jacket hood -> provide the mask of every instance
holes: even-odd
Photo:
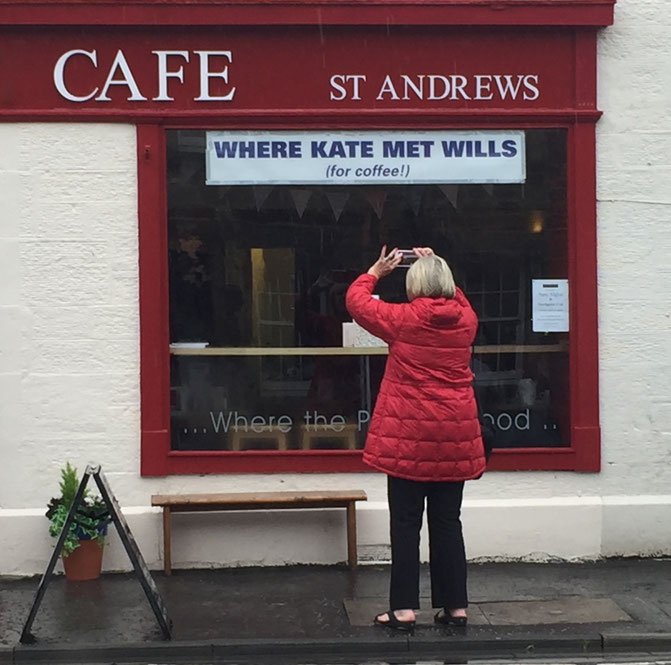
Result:
[[[454,299],[449,299],[442,297],[438,298],[420,297],[412,301],[412,305],[418,308],[427,318],[430,323],[437,326],[446,325],[453,325],[458,322],[462,315],[462,308],[458,302]]]

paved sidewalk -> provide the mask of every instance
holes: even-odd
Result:
[[[175,572],[170,578],[157,571],[153,574],[174,624],[172,642],[164,642],[146,597],[133,574],[109,574],[94,582],[70,583],[60,576],[53,578],[32,628],[38,643],[24,646],[17,642],[40,579],[0,579],[0,662],[157,662],[260,659],[270,656],[296,663],[320,660],[403,659],[451,658],[458,654],[503,658],[557,653],[573,656],[617,653],[624,650],[645,654],[671,652],[671,559],[653,560],[628,559],[578,564],[501,563],[469,565],[470,625],[466,631],[434,626],[428,600],[428,571],[422,571],[423,608],[413,635],[394,634],[371,624],[374,613],[387,609],[388,567],[363,565],[353,572],[344,567],[299,566],[280,568],[248,568]]]

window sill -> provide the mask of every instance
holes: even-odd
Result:
[[[202,450],[198,451],[170,451],[163,460],[152,465],[151,460],[144,460],[142,472],[144,476],[181,474],[226,473],[347,473],[372,471],[362,461],[361,451],[336,450],[306,451],[217,451]],[[488,471],[576,471],[599,472],[598,463],[578,454],[575,448],[569,447],[551,448],[513,448],[494,450],[488,466]]]

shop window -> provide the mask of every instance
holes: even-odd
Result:
[[[473,351],[473,367],[483,409],[494,424],[496,448],[570,447],[568,332],[535,332],[532,323],[532,279],[568,279],[566,131],[561,129],[526,130],[526,181],[522,184],[340,185],[206,185],[204,130],[170,130],[166,133],[170,365],[170,448],[174,451],[285,452],[356,451],[364,445],[367,424],[384,367],[386,349],[372,338],[366,346],[344,346],[343,325],[351,321],[343,303],[348,284],[374,261],[382,244],[401,247],[430,246],[447,259],[478,315],[480,324]],[[377,284],[379,297],[396,302],[405,301],[404,272],[400,269]]]

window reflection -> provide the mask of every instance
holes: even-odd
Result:
[[[384,366],[384,356],[194,356],[174,355],[171,360],[171,405],[172,443],[174,449],[261,450],[304,450],[327,449],[354,450],[362,447],[371,411],[372,394],[369,383],[379,384]]]
[[[535,334],[530,327],[532,278],[567,278],[565,135],[564,130],[527,130],[527,183],[520,185],[310,186],[204,186],[205,131],[167,131],[167,172],[171,363],[171,426],[173,449],[254,450],[352,450],[361,447],[384,365],[384,350],[343,349],[343,324],[351,320],[344,307],[344,294],[350,282],[374,261],[382,244],[403,247],[427,245],[446,258],[481,320],[472,361],[482,408],[494,423],[498,447],[568,445],[568,334]],[[399,270],[378,284],[377,293],[389,301],[405,301],[404,272]]]

